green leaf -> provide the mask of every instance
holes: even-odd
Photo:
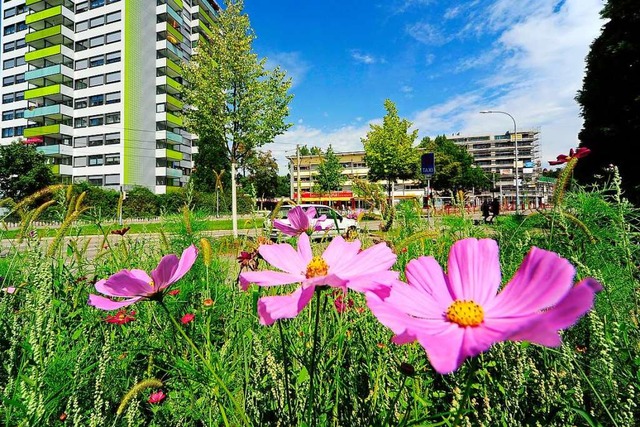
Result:
[[[296,379],[296,386],[297,386],[309,380],[310,376],[306,368],[306,367],[303,366],[298,374],[297,378]]]

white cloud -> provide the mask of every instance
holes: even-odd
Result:
[[[364,53],[358,50],[354,49],[355,50],[351,50],[351,57],[357,62],[366,64],[385,63],[384,58],[375,57],[375,56],[368,53]]]
[[[446,35],[433,25],[425,22],[416,22],[405,27],[406,33],[418,41],[424,44],[437,46],[445,44],[449,41]]]
[[[287,72],[287,76],[292,79],[292,87],[298,86],[304,79],[311,66],[301,58],[299,52],[280,52],[274,53],[267,57],[266,67],[273,70],[277,65]]]
[[[446,20],[453,19],[459,15],[462,9],[461,6],[456,6],[447,9],[442,17]]]

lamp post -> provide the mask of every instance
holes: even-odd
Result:
[[[514,127],[515,149],[515,177],[516,199],[516,205],[515,212],[517,216],[519,213],[520,200],[519,189],[519,183],[518,162],[519,164],[518,155],[518,148],[517,127],[515,118],[510,114],[506,112],[502,111],[494,110],[485,110],[479,112],[482,114],[489,114],[494,113],[499,114],[503,114],[508,116],[512,119]]]

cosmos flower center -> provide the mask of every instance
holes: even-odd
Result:
[[[153,280],[152,280],[148,283],[151,288],[154,288],[155,284]]]
[[[477,326],[481,324],[484,318],[484,312],[481,306],[473,301],[457,300],[451,304],[447,310],[446,315],[446,319],[463,327],[472,326]]]
[[[326,276],[328,273],[329,266],[323,258],[319,256],[314,256],[310,262],[307,267],[306,274],[306,278],[309,279],[315,277]]]

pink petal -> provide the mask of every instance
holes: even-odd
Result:
[[[270,325],[279,319],[296,317],[300,312],[309,302],[313,296],[315,287],[300,287],[290,295],[280,296],[269,296],[260,298],[258,302],[258,312],[260,319],[260,323],[264,325]]]
[[[449,280],[450,288],[454,299],[474,301],[483,307],[494,298],[501,281],[501,274],[497,242],[491,239],[481,239],[467,238],[456,242],[452,247],[449,255],[447,275]]]
[[[301,282],[306,279],[304,275],[296,275],[288,273],[266,270],[262,271],[256,271],[244,272],[240,274],[240,284],[243,290],[246,290],[250,283],[254,283],[259,286],[273,286]]]
[[[306,279],[302,282],[304,286],[328,286],[342,288],[346,290],[347,280],[341,278],[336,275],[332,274],[327,274],[329,275],[315,277],[308,279]]]
[[[565,259],[552,252],[533,247],[527,255],[512,279],[492,302],[484,307],[487,312],[491,312],[495,316],[505,316],[536,312],[554,305],[569,292],[573,285],[573,278],[575,274],[575,268]]]
[[[137,297],[124,300],[120,301],[115,301],[98,295],[90,294],[89,297],[88,304],[102,310],[116,310],[126,306],[128,306],[140,300],[143,297]]]
[[[151,276],[153,280],[154,284],[154,292],[157,292],[162,289],[166,287],[171,283],[170,280],[171,278],[177,270],[178,265],[179,261],[178,257],[174,254],[170,254],[163,257],[160,261],[157,267],[151,272]]]
[[[286,272],[297,275],[305,274],[308,264],[292,246],[285,243],[280,244],[266,245],[261,245],[259,249],[260,255],[269,263],[275,267]],[[298,244],[300,246],[300,238]],[[301,236],[303,240],[305,238]]]
[[[313,257],[309,236],[305,233],[303,233],[298,237],[297,248],[298,253],[305,266],[305,272],[306,268]]]
[[[13,294],[15,293],[17,288],[13,287],[8,287],[6,288],[2,288],[2,292],[3,291],[9,294]]]
[[[196,260],[198,255],[198,251],[195,245],[189,245],[183,252],[178,263],[178,265],[174,273],[169,280],[169,284],[173,284],[182,278],[192,267]]]
[[[571,289],[557,305],[545,312],[541,313],[536,321],[531,323],[529,327],[521,330],[510,337],[509,340],[524,340],[552,347],[561,345],[561,339],[558,333],[559,330],[567,328],[575,324],[579,318],[589,311],[593,305],[596,293],[602,290],[602,284],[591,278],[586,278]]]
[[[304,231],[309,228],[309,218],[302,208],[300,206],[296,206],[288,211],[287,217],[289,220],[292,228],[300,231]]]
[[[336,236],[332,240],[323,253],[322,258],[326,261],[330,268],[330,271],[340,275],[351,268],[356,268],[354,260],[360,249],[361,245],[360,241],[356,240],[352,242],[347,242],[340,236]]]
[[[381,272],[389,269],[395,264],[397,257],[389,247],[384,243],[379,243],[361,252],[356,254],[355,259],[348,259],[350,266],[340,262],[336,268],[336,274],[344,274],[343,270],[350,276],[355,276],[361,274],[366,274],[374,272]]]
[[[451,302],[450,299],[442,303],[433,298],[424,288],[396,280],[391,287],[391,293],[385,300],[385,302],[396,307],[405,313],[412,317],[444,321],[444,315]]]
[[[306,215],[308,219],[313,219],[316,215],[317,212],[316,211],[315,207],[310,207],[306,210],[305,215]]]
[[[300,230],[276,219],[273,223],[274,227],[283,233],[290,236],[296,236],[300,234],[301,232]]]
[[[145,272],[143,275],[138,272],[133,272],[129,270],[122,270],[107,279],[98,281],[95,285],[95,289],[99,292],[108,296],[119,297],[124,297],[145,296],[153,293],[153,289],[150,285],[151,280]]]
[[[447,284],[447,280],[441,267],[433,257],[420,257],[409,262],[406,268],[406,276],[409,284],[423,290],[425,294],[430,296],[438,306],[446,310],[450,305],[454,299],[450,292]]]
[[[347,287],[357,292],[372,292],[384,299],[389,296],[390,290],[390,285],[396,281],[400,273],[393,271],[387,271],[375,272],[375,271],[369,274],[361,274],[357,276],[349,278],[347,283]]]

